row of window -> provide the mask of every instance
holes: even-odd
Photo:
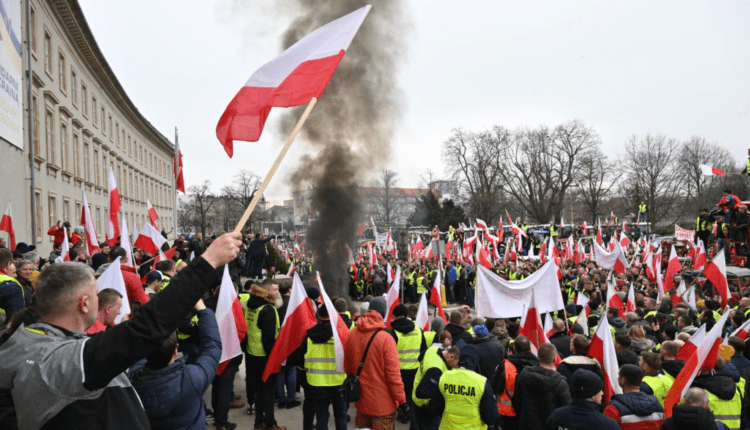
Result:
[[[82,201],[74,200],[75,212],[71,213],[71,198],[63,196],[61,201],[58,201],[58,196],[51,193],[48,196],[46,206],[42,204],[42,190],[36,190],[35,195],[36,202],[37,228],[37,240],[41,241],[46,234],[47,229],[59,221],[71,221],[71,225],[78,225],[81,216],[82,206]],[[98,242],[104,241],[106,234],[106,208],[99,206],[89,204],[89,208],[94,223],[98,238]],[[140,229],[145,223],[150,222],[147,217],[145,206],[142,210],[137,213],[129,212],[123,212],[120,219],[126,220],[130,234],[132,235],[134,229]],[[167,230],[172,224],[172,216],[165,216],[160,218],[159,223],[160,221]],[[48,226],[43,225],[45,207],[47,208],[48,216]],[[53,240],[52,236],[49,236],[49,242]],[[58,212],[59,204],[62,212]]]

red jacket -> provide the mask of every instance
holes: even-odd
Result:
[[[48,230],[47,234],[54,237],[54,244],[63,243],[65,235],[65,232],[61,229],[54,225]],[[70,235],[71,233],[69,230],[68,232],[68,236],[70,239]]]
[[[371,416],[386,416],[394,413],[399,405],[406,402],[403,383],[401,378],[398,351],[396,344],[392,336],[388,332],[384,331],[377,334],[370,347],[360,376],[361,398],[355,405],[358,411]],[[366,346],[374,332],[378,328],[385,329],[386,325],[381,315],[373,309],[358,319],[356,327],[350,332],[346,339],[344,363],[345,371],[349,376],[355,374],[364,353]]]
[[[125,282],[129,303],[133,304],[133,301],[139,301],[143,306],[150,300],[149,296],[145,291],[138,276],[135,272],[135,268],[129,267],[121,266],[121,271]]]

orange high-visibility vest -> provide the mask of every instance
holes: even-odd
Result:
[[[515,384],[517,373],[517,369],[507,358],[504,365],[505,379],[505,390],[500,395],[498,399],[498,412],[504,416],[516,416],[516,413],[512,405],[511,400],[514,394]]]

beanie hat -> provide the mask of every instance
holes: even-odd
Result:
[[[567,312],[569,314],[576,314],[576,305],[571,303],[565,306],[565,312]]]
[[[369,310],[374,310],[378,312],[382,317],[385,317],[387,310],[387,308],[386,303],[384,299],[380,297],[379,297],[372,299],[369,303]]]
[[[466,344],[460,349],[459,366],[469,370],[476,371],[480,358],[480,354],[479,350],[475,345],[471,344]]]
[[[314,301],[318,299],[320,297],[320,293],[318,289],[314,287],[308,287],[307,286],[306,291],[308,298]]]
[[[473,328],[474,332],[477,337],[485,337],[489,336],[489,332],[487,328],[484,324],[480,324],[482,325],[475,325]]]
[[[341,298],[339,298],[335,300],[334,306],[337,312],[342,313],[346,312],[348,309],[348,307],[345,299]]]
[[[589,370],[581,369],[577,369],[573,374],[570,381],[571,390],[573,397],[585,399],[592,397],[602,391],[603,387],[603,380],[597,375]]]
[[[442,317],[434,317],[430,322],[430,331],[432,331],[439,334],[444,328],[445,327],[445,323]]]
[[[394,308],[393,312],[393,316],[394,318],[399,317],[406,317],[408,314],[408,308],[403,304],[399,304]]]

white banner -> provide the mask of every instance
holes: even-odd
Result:
[[[377,245],[382,248],[385,249],[387,245],[387,242],[388,232],[382,233],[377,233],[376,231],[376,235],[375,240]]]
[[[550,312],[563,309],[564,305],[557,276],[557,267],[552,259],[540,269],[527,278],[519,281],[509,281],[504,279],[482,266],[478,265],[476,289],[476,306],[478,317],[504,318],[521,317],[524,311],[524,306],[530,302],[533,288],[538,313]]]
[[[0,36],[2,40],[2,48],[0,48],[0,136],[18,148],[23,148],[23,98],[22,77],[23,69],[22,65],[21,4],[18,0],[0,0]]]
[[[675,225],[675,232],[674,237],[678,240],[687,240],[691,241],[694,239],[695,235],[695,231],[693,230],[687,230],[682,228],[677,225]]]

